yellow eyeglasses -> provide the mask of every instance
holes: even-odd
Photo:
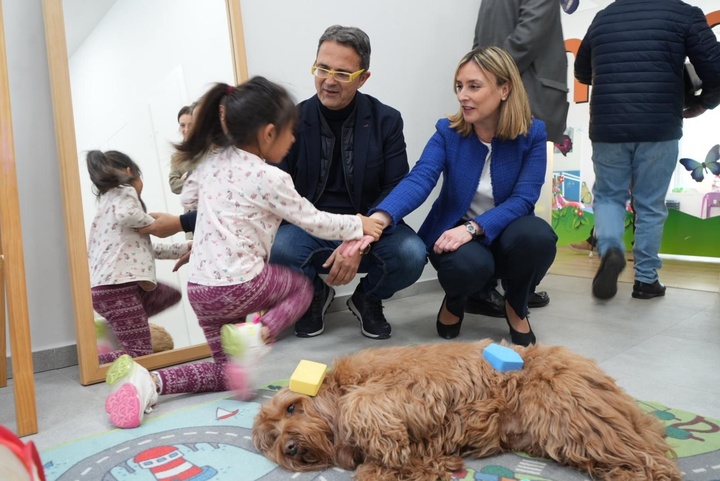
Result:
[[[360,75],[366,70],[362,69],[352,73],[339,71],[335,71],[322,68],[316,66],[312,66],[311,71],[312,75],[319,78],[327,78],[331,76],[338,82],[347,83],[352,81]]]

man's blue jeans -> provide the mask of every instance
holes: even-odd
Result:
[[[391,234],[383,234],[379,240],[372,244],[371,250],[361,261],[358,272],[368,274],[360,282],[365,295],[380,299],[388,299],[398,291],[411,285],[420,277],[427,260],[426,246],[411,228],[403,224],[398,224]],[[313,281],[315,292],[321,292],[323,281],[317,274],[327,274],[329,270],[321,266],[341,243],[320,239],[309,234],[297,226],[290,224],[284,224],[279,228],[272,248],[269,262],[290,267],[303,272]]]
[[[626,201],[630,189],[635,217],[635,238],[633,250],[634,258],[635,280],[652,284],[657,280],[662,263],[658,255],[665,221],[667,217],[666,195],[678,158],[678,140],[660,142],[614,143],[593,142],[593,161],[595,177],[593,206],[595,217],[595,232],[599,255],[604,255],[608,249],[615,247],[624,252],[623,235],[625,224]]]

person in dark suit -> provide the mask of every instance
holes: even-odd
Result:
[[[309,200],[319,209],[333,213],[366,215],[370,209],[378,204],[409,171],[401,113],[359,90],[369,78],[370,44],[368,36],[358,28],[335,25],[326,29],[319,41],[316,59],[311,69],[317,94],[299,104],[300,117],[295,134],[296,141],[280,167],[291,175],[298,192]],[[403,223],[391,234],[384,234],[367,252],[348,257],[342,255],[339,242],[319,239],[290,224],[280,226],[271,251],[270,262],[295,268],[305,273],[313,281],[315,292],[310,308],[294,326],[297,337],[314,337],[324,331],[324,316],[334,296],[333,286],[349,284],[358,272],[365,273],[346,305],[359,320],[362,334],[369,338],[388,339],[392,328],[383,315],[382,301],[389,298],[398,291],[413,284],[420,277],[427,259],[425,245],[410,227]],[[325,282],[319,274],[328,274]]]

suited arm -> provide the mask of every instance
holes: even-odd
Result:
[[[511,56],[515,61],[521,74],[527,70],[543,50],[547,49],[547,44],[544,40],[550,35],[552,26],[560,14],[561,7],[557,0],[526,0],[521,3],[518,21],[514,30],[505,41],[502,46]]]

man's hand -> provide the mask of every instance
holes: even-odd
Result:
[[[362,238],[357,240],[345,241],[339,246],[340,252],[343,257],[350,257],[354,256],[358,253],[365,254],[369,247],[372,242],[374,242],[374,237],[366,235]]]
[[[156,219],[153,223],[143,228],[137,229],[137,232],[144,234],[149,234],[157,237],[164,238],[183,231],[179,216],[166,213],[161,213],[151,212],[150,215]]]
[[[683,111],[683,118],[694,118],[699,116],[706,112],[707,109],[703,107],[699,104],[696,104],[688,108]]]
[[[346,243],[343,243],[334,251],[323,265],[324,269],[330,267],[330,271],[325,283],[331,286],[345,285],[352,281],[357,273],[360,262],[362,258],[358,249],[354,255],[350,256],[343,256],[342,251],[346,249]],[[353,242],[363,242],[361,241],[350,241]]]

